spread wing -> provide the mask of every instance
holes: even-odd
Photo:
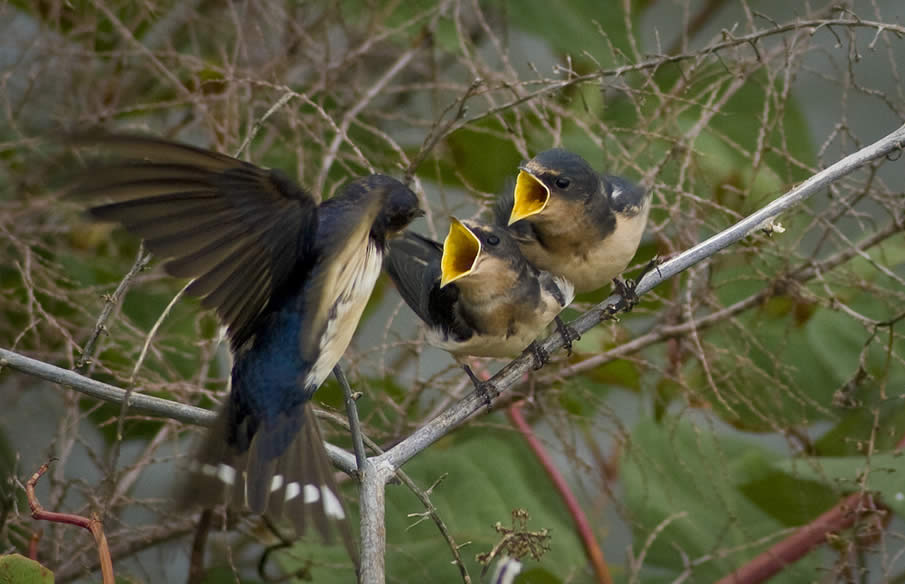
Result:
[[[112,161],[88,168],[67,192],[73,198],[109,201],[89,208],[89,213],[100,220],[119,222],[129,231],[141,237],[152,253],[166,258],[165,271],[176,277],[195,278],[186,292],[203,298],[202,306],[215,309],[229,329],[233,349],[243,345],[272,295],[286,284],[291,274],[308,267],[317,224],[317,205],[311,196],[278,170],[268,170],[222,154],[158,138],[123,134],[92,133],[71,136],[72,143],[82,146],[96,146],[112,155]]]

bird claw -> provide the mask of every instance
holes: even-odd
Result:
[[[655,255],[642,270],[638,276],[637,280],[639,282],[650,272],[655,269],[662,278],[662,274],[660,273],[659,266],[662,262],[659,255]]]
[[[639,298],[636,292],[637,284],[650,272],[655,269],[659,272],[659,268],[660,260],[659,256],[654,256],[642,270],[638,276],[637,280],[630,279],[620,280],[618,277],[613,280],[615,291],[622,296],[625,302],[625,312],[630,312],[638,302]]]
[[[624,312],[630,312],[638,302],[638,297],[635,291],[637,284],[633,279],[625,279],[624,281],[618,278],[614,278],[613,282],[615,290],[622,297],[625,304]]]
[[[565,324],[563,320],[557,315],[554,320],[557,331],[563,339],[563,345],[567,352],[568,356],[571,356],[573,347],[573,342],[581,339],[581,335],[572,326]]]
[[[530,352],[534,360],[533,369],[538,370],[540,369],[549,361],[550,357],[549,353],[535,341],[530,344],[526,350],[526,352]]]
[[[490,413],[493,398],[497,396],[498,392],[493,382],[480,380],[468,365],[463,365],[463,368],[473,384],[477,394],[482,400],[488,411]]]

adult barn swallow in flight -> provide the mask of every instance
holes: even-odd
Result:
[[[601,288],[619,275],[635,255],[647,221],[651,196],[645,189],[621,177],[599,174],[580,156],[563,149],[552,149],[540,153],[520,167],[514,192],[500,198],[495,208],[495,222],[508,228],[526,258],[537,267],[568,279],[574,284],[577,294]],[[627,290],[617,284],[623,294]]]
[[[537,269],[525,260],[516,243],[503,227],[471,221],[452,219],[444,245],[410,232],[390,243],[385,267],[404,300],[427,326],[427,342],[453,354],[460,363],[465,356],[494,357],[513,357],[527,348],[532,349],[538,366],[547,358],[533,341],[573,298],[573,287],[567,280]],[[483,387],[466,365],[465,369],[479,390]]]
[[[285,513],[300,535],[310,520],[325,537],[330,533],[328,518],[342,520],[345,516],[310,400],[347,348],[380,272],[388,239],[422,214],[415,195],[399,181],[377,173],[348,183],[337,196],[317,205],[311,195],[278,170],[261,168],[230,156],[162,139],[134,135],[96,133],[72,137],[76,145],[101,147],[117,159],[83,173],[69,193],[81,199],[107,200],[88,209],[96,219],[121,223],[129,231],[143,238],[149,251],[169,259],[163,268],[173,277],[194,278],[186,292],[202,298],[202,306],[214,309],[226,325],[234,357],[230,394],[201,447],[181,503],[217,504],[230,492],[233,505],[246,504],[253,512]],[[351,536],[344,521],[339,526],[351,554]]]

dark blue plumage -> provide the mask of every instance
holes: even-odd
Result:
[[[326,201],[317,208],[318,220],[309,258],[300,261],[292,279],[272,298],[266,310],[259,318],[254,337],[236,348],[232,379],[232,426],[236,429],[236,449],[243,451],[250,447],[255,434],[260,458],[265,462],[282,455],[302,424],[302,407],[330,373],[347,346],[379,273],[388,235],[395,234],[419,214],[416,196],[396,180],[382,175],[373,175],[349,184],[338,197]],[[357,256],[363,260],[360,268],[352,271],[342,293],[324,282],[326,272],[340,264],[351,264],[342,256],[356,235],[355,225],[368,226],[366,248]],[[336,329],[336,335],[347,339],[331,343],[325,339],[330,325]],[[321,307],[321,298],[329,298],[328,302]],[[380,192],[386,192],[384,197],[374,198]],[[251,469],[249,475],[260,474]]]
[[[246,451],[260,428],[264,431],[258,436],[262,459],[269,460],[282,454],[301,426],[301,406],[311,399],[316,388],[300,386],[298,379],[311,369],[312,363],[305,361],[298,351],[298,339],[303,316],[292,306],[294,298],[288,298],[288,306],[265,317],[254,339],[243,352],[236,356],[232,374],[231,412],[234,417],[230,425],[238,431],[231,439],[238,451]]]

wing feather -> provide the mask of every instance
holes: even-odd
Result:
[[[403,299],[418,316],[429,325],[435,324],[428,308],[428,301],[431,291],[440,277],[440,260],[442,256],[442,244],[407,230],[403,235],[390,243],[386,261],[386,269]]]
[[[100,201],[89,211],[99,219],[120,222],[129,231],[145,239],[147,247],[154,253],[169,259],[164,268],[173,276],[197,278],[187,291],[203,298],[203,305],[214,308],[228,326],[233,347],[241,346],[251,333],[256,318],[264,311],[270,298],[289,282],[292,272],[310,267],[318,220],[317,205],[311,196],[279,171],[261,168],[230,156],[163,139],[134,135],[95,132],[70,136],[70,141],[78,146],[94,146],[113,154],[114,161],[89,168],[68,191],[69,196]]]

